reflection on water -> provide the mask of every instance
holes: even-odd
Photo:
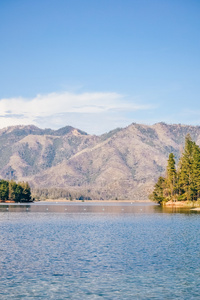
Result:
[[[0,211],[19,212],[36,212],[69,213],[110,213],[114,214],[131,213],[154,213],[156,205],[152,205],[151,203],[126,203],[122,202],[116,203],[104,202],[91,203],[79,202],[81,203],[75,202],[76,203],[70,202],[61,203],[47,202],[43,202],[37,203],[30,204],[24,205],[26,204],[6,204],[0,205]]]
[[[148,203],[51,203],[44,202],[27,205],[0,205],[0,300],[19,299],[132,299],[199,299],[200,269],[200,217],[198,213],[189,210],[164,208]]]

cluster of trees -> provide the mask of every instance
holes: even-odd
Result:
[[[16,182],[12,180],[11,181],[3,180],[4,179],[0,180],[0,200],[4,201],[8,200],[18,202],[28,202],[32,201],[31,192],[31,190],[29,184],[26,182],[22,182],[16,183]]]
[[[68,200],[75,200],[73,199],[80,200],[91,200],[91,198],[88,194],[90,193],[90,190],[71,190],[59,188],[34,188],[33,187],[32,192],[33,195],[36,200],[53,199],[65,198]]]
[[[200,199],[200,147],[193,141],[191,139],[190,135],[188,134],[185,139],[185,146],[182,154],[178,163],[178,167],[176,169],[175,161],[173,153],[170,152],[167,166],[166,175],[165,177],[160,177],[154,187],[153,193],[148,197],[152,200],[160,204],[169,201],[195,201]]]

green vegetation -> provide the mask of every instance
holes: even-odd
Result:
[[[55,200],[60,198],[68,200],[92,200],[90,193],[90,190],[78,190],[76,187],[75,190],[71,190],[59,188],[33,188],[32,192],[33,196],[36,200],[40,200],[53,199]]]
[[[9,181],[1,179],[0,182],[0,201],[5,201],[24,202],[31,202],[32,200],[30,187],[28,183],[27,182],[23,182],[17,183],[14,181],[13,180]]]
[[[154,201],[160,204],[170,201],[195,201],[200,200],[200,147],[193,141],[191,139],[190,135],[188,134],[185,139],[185,147],[181,157],[178,164],[178,168],[176,170],[174,154],[170,152],[169,156],[166,173],[166,177],[160,177],[154,187],[153,193],[149,195],[149,199]]]

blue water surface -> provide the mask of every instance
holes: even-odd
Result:
[[[199,299],[200,289],[200,214],[187,210],[164,210],[160,207],[149,204],[128,203],[124,204],[89,204],[85,203],[73,204],[60,204],[44,203],[46,204],[18,205],[0,205],[0,299],[118,299]]]

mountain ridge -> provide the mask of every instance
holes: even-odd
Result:
[[[47,129],[41,129],[33,125],[29,125],[25,126],[21,125],[4,128],[0,130],[0,176],[5,179],[13,179],[19,181],[29,181],[30,185],[35,188],[48,188],[52,187],[60,189],[77,190],[91,198],[102,199],[129,199],[146,200],[149,194],[152,190],[154,184],[159,176],[164,174],[169,153],[173,152],[177,161],[180,156],[181,149],[183,149],[185,136],[188,132],[197,144],[200,144],[200,126],[195,126],[180,124],[168,124],[161,122],[153,125],[148,125],[133,123],[124,128],[117,128],[107,133],[100,135],[90,135],[83,131],[70,126],[66,126],[57,130]]]

